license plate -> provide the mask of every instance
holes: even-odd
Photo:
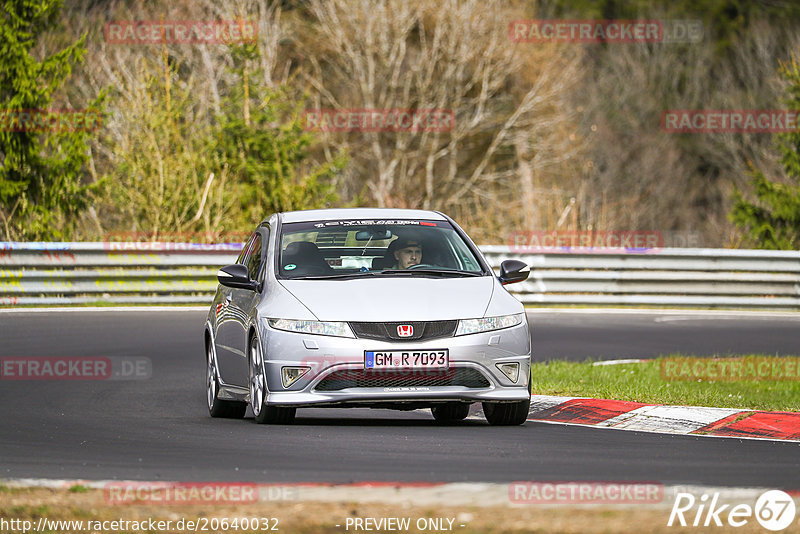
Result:
[[[443,349],[441,350],[413,350],[391,351],[365,351],[365,360],[364,365],[365,369],[447,369],[449,366],[449,349]]]

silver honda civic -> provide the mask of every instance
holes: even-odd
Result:
[[[368,407],[406,410],[430,408],[435,421],[445,424],[466,419],[471,404],[480,401],[487,421],[494,425],[517,425],[526,422],[530,401],[531,342],[523,306],[502,286],[527,279],[530,267],[517,260],[504,260],[497,277],[473,242],[453,220],[438,211],[360,208],[299,211],[274,214],[258,225],[235,263],[219,270],[219,285],[204,328],[207,368],[207,404],[212,417],[244,418],[248,404],[258,423],[292,423],[298,407]]]

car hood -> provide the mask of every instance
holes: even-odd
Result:
[[[495,282],[494,276],[462,278],[433,278],[421,277],[373,277],[350,280],[279,280],[281,284],[316,316],[320,321],[425,321],[483,317],[491,299]]]

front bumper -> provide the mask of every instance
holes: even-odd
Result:
[[[265,324],[260,325],[261,332],[260,339],[264,356],[268,390],[265,403],[278,406],[347,405],[358,406],[387,404],[401,407],[404,403],[419,405],[456,401],[469,402],[488,401],[511,402],[530,399],[528,386],[531,360],[530,338],[527,324],[523,323],[514,327],[482,333],[422,341],[392,342],[305,334],[275,330]],[[432,371],[410,371],[423,377],[400,386],[396,381],[380,385],[380,380],[369,382],[377,386],[369,387],[355,384],[332,391],[319,389],[326,379],[344,374],[364,372],[364,351],[413,350],[431,350],[448,348],[451,372],[479,374],[485,379],[480,386],[450,385],[429,385],[425,380],[425,374],[437,374]],[[286,389],[281,382],[281,369],[285,366],[310,368],[309,372]],[[519,362],[519,377],[514,383],[497,368],[496,363]],[[392,372],[376,371],[378,375]]]

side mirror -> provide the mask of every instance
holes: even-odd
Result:
[[[255,290],[258,286],[257,282],[250,280],[248,271],[246,266],[239,264],[233,264],[222,268],[218,271],[217,276],[219,283],[227,287],[239,289]]]
[[[526,280],[530,273],[530,267],[524,262],[517,260],[506,260],[501,263],[499,279],[503,285],[519,282]]]

